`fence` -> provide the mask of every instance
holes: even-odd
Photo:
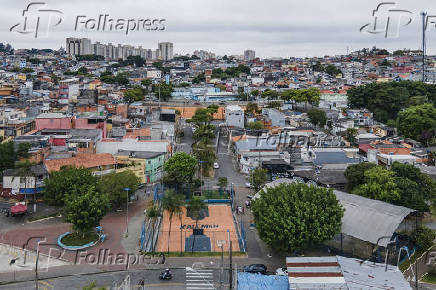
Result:
[[[245,251],[241,246],[240,239],[238,233],[234,231],[207,229],[203,227],[203,235],[196,235],[194,240],[193,229],[190,228],[178,231],[160,231],[158,244],[156,246],[156,252],[166,252],[168,249],[168,239],[169,241],[169,252],[221,252],[220,243],[224,244],[223,249],[224,253],[228,253],[229,249],[229,237],[232,242],[232,251],[236,252]]]

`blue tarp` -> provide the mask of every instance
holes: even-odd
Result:
[[[268,275],[254,274],[242,272],[238,272],[238,285],[237,289],[240,290],[288,290],[289,284],[287,276]]]

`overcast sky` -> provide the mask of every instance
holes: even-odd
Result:
[[[34,38],[32,33],[27,35],[9,31],[12,25],[23,23],[22,11],[31,2],[18,0],[10,1],[2,0],[1,18],[0,42],[9,42],[16,48],[58,48],[65,45],[65,37],[88,37],[94,42],[130,44],[147,48],[157,48],[157,43],[161,41],[174,42],[174,53],[191,53],[196,49],[205,49],[221,55],[242,54],[245,49],[253,49],[259,57],[321,56],[346,53],[348,46],[350,51],[375,46],[391,50],[405,48],[418,49],[421,45],[421,19],[420,12],[427,11],[429,15],[436,15],[436,4],[434,0],[395,1],[397,8],[413,12],[414,21],[408,25],[400,28],[398,37],[384,38],[383,34],[360,33],[359,28],[368,23],[374,23],[372,12],[381,1],[331,0],[327,1],[315,0],[218,0],[214,1],[200,0],[85,0],[45,0],[47,8],[63,11],[63,20],[57,27],[51,27],[47,37]],[[165,31],[137,31],[127,34],[119,31],[105,32],[74,30],[77,15],[96,19],[100,14],[106,14],[115,19],[165,19]],[[436,54],[436,27],[428,28],[427,43],[428,53]],[[401,24],[405,24],[410,14],[402,13]],[[42,11],[40,26],[45,26],[47,19]],[[396,14],[391,12],[393,24],[399,19]],[[34,10],[28,13],[30,19],[36,15]],[[387,14],[383,13],[380,19]],[[24,27],[18,26],[18,30]]]

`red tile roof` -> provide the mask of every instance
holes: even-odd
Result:
[[[50,172],[54,171],[58,171],[64,166],[69,166],[90,168],[94,168],[100,166],[112,165],[116,164],[116,161],[111,154],[107,153],[97,154],[82,153],[70,158],[57,159],[51,160],[45,160],[44,163],[49,173]]]

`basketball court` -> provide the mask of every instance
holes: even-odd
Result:
[[[232,243],[232,251],[240,251],[237,232],[235,226],[232,215],[231,207],[228,205],[213,205],[209,204],[208,209],[204,212],[202,217],[198,222],[197,230],[195,230],[196,235],[194,237],[195,220],[187,216],[187,212],[184,206],[181,221],[177,216],[173,216],[172,223],[170,230],[169,215],[168,212],[164,212],[161,228],[159,235],[156,251],[165,253],[168,249],[168,232],[170,231],[170,237],[169,252],[189,251],[200,252],[221,252],[219,245],[223,245],[223,251],[229,251],[229,238]]]

